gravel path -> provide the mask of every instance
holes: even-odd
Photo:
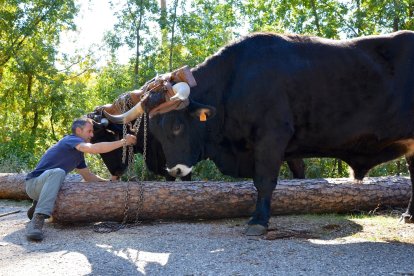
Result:
[[[0,214],[12,211],[23,210],[19,213],[0,217],[0,275],[174,275],[414,275],[414,245],[407,243],[372,242],[351,237],[353,233],[361,230],[358,225],[349,224],[345,231],[339,231],[331,238],[318,238],[307,224],[288,225],[284,217],[272,219],[271,227],[278,231],[272,231],[264,238],[249,238],[243,235],[245,219],[233,219],[203,222],[162,222],[148,223],[110,233],[102,234],[94,232],[91,225],[74,226],[45,223],[45,239],[39,243],[27,241],[25,237],[25,227],[28,221],[25,212],[30,204],[25,201],[19,202],[0,200]]]

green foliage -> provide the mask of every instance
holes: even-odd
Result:
[[[230,1],[210,0],[205,1],[201,0],[197,0],[192,2],[190,11],[182,14],[177,20],[178,28],[178,33],[181,39],[176,43],[183,46],[178,46],[177,50],[176,57],[192,67],[203,61],[208,56],[214,53],[220,48],[239,35],[236,30],[242,26],[242,22],[238,20],[237,14],[238,12],[237,7],[240,3],[234,0]]]
[[[227,176],[226,176],[222,174],[211,160],[203,160],[196,165],[193,170],[192,179],[196,180],[211,181],[237,181],[237,179]]]
[[[396,175],[409,176],[409,172],[407,166],[406,167],[406,162],[404,158],[399,158],[399,159],[382,164],[376,167],[371,170],[370,171],[368,175],[372,177],[379,176]]]
[[[330,38],[339,38],[339,34],[341,26],[341,20],[344,16],[346,11],[343,4],[338,1],[328,0],[317,1],[313,0],[306,1],[266,0],[246,0],[241,7],[242,12],[250,22],[249,31],[272,31],[281,33],[290,32],[302,34],[312,34]]]
[[[247,32],[264,31],[318,35],[329,38],[342,38],[390,32],[394,30],[414,28],[414,3],[410,0],[387,1],[383,0],[361,0],[345,1],[323,0],[290,1],[282,0],[219,0],[167,1],[166,10],[161,11],[156,0],[112,0],[112,4],[121,6],[114,29],[106,35],[106,43],[113,55],[123,45],[135,50],[128,64],[124,65],[118,63],[115,57],[101,68],[97,68],[92,57],[66,57],[58,62],[64,63],[66,70],[57,69],[55,65],[58,60],[57,48],[62,30],[76,29],[73,20],[78,11],[73,0],[10,0],[0,2],[0,121],[0,170],[26,171],[35,165],[45,150],[70,131],[69,126],[74,119],[93,110],[95,106],[113,102],[120,94],[138,87],[155,76],[185,65],[194,66],[234,39]],[[348,177],[348,165],[336,159],[306,158],[307,177]],[[211,161],[205,159],[194,168],[194,178],[201,180],[235,180],[221,174]],[[370,171],[369,176],[408,174],[404,160],[400,159],[377,167]],[[105,177],[110,177],[99,156],[87,155],[87,161],[92,170]],[[141,155],[136,155],[132,173],[141,176],[144,162]],[[280,170],[280,178],[291,178],[291,173],[285,163]],[[152,175],[146,170],[144,174],[144,180],[161,180],[159,176]]]
[[[105,165],[99,155],[91,154],[85,154],[85,160],[90,170],[95,174],[106,179],[110,179],[112,177],[111,176]]]
[[[130,65],[121,65],[112,60],[106,67],[102,68],[94,78],[95,82],[91,88],[93,94],[99,97],[99,105],[113,102],[118,96],[127,91],[131,91],[133,88],[133,75],[129,66]]]
[[[22,52],[26,50],[34,40],[41,41],[36,39],[42,37],[46,45],[52,41],[58,39],[58,35],[61,30],[70,28],[74,28],[72,20],[77,11],[73,1],[59,0],[9,0],[7,1],[1,1],[0,12],[0,42],[0,68],[6,65],[11,58],[22,57]]]
[[[48,133],[48,128],[52,125],[54,103],[58,101],[60,105],[65,104],[61,100],[59,92],[63,84],[62,77],[54,66],[56,59],[56,50],[59,40],[59,35],[62,30],[69,28],[74,28],[72,21],[77,10],[73,1],[53,1],[47,0],[25,1],[13,1],[2,2],[0,14],[5,16],[0,21],[0,102],[0,140],[7,142],[0,147],[6,152],[1,155],[4,161],[8,155],[22,160],[22,164],[32,164],[33,157],[44,151],[51,142],[53,136]]]

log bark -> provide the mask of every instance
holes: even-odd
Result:
[[[7,173],[0,173],[0,199],[6,199],[25,200],[30,199],[26,193],[24,179],[25,181],[25,174]],[[65,182],[80,182],[83,178],[79,175],[75,174],[70,174],[65,177]]]
[[[128,196],[128,221],[154,219],[202,219],[240,217],[251,215],[255,207],[256,191],[251,181],[237,182],[207,182],[203,181],[191,182],[101,182],[94,183],[73,182],[69,179],[63,186],[58,196],[53,216],[56,222],[79,222],[122,221],[124,217],[125,203]],[[348,178],[331,179],[280,180],[273,194],[272,209],[272,214],[277,215],[311,213],[340,213],[358,210],[372,210],[379,206],[400,207],[407,207],[411,192],[411,186],[410,179],[405,177],[383,177],[379,178],[365,178],[363,184],[357,184]],[[5,189],[18,188],[24,180],[24,176],[11,174],[0,174],[0,198],[5,198]],[[22,194],[18,193],[8,193],[8,195]]]

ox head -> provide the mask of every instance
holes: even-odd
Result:
[[[149,94],[145,100],[137,104],[136,107],[145,110],[151,115],[149,121],[149,129],[151,134],[161,145],[166,161],[167,170],[170,175],[176,177],[182,177],[188,175],[191,171],[194,165],[203,158],[206,133],[205,134],[207,121],[215,115],[215,107],[202,104],[186,99],[187,103],[183,106],[180,106],[180,101],[174,110],[167,109],[168,111],[158,109],[160,102],[160,93]],[[127,113],[116,116],[107,116],[111,123],[126,123],[132,117]]]
[[[207,120],[211,119],[215,114],[215,108],[211,106],[200,104],[191,100],[189,104],[185,109],[171,111],[163,114],[157,114],[151,118],[149,123],[150,131],[161,144],[166,158],[167,169],[169,174],[175,177],[181,177],[189,174],[195,164],[204,158],[205,142]]]
[[[92,119],[94,124],[94,135],[91,141],[92,143],[116,141],[123,137],[123,126],[121,125],[112,123],[105,118],[102,107],[98,107],[94,112],[88,114],[88,117]],[[162,175],[169,179],[167,171],[165,169],[166,165],[165,157],[159,142],[148,132],[147,136],[146,163],[148,170],[158,175]],[[122,163],[123,148],[119,148],[107,153],[100,154],[105,165],[113,176],[119,177],[124,174],[128,167],[128,163]],[[140,128],[137,134],[137,144],[134,145],[134,153],[143,153],[144,129],[144,124],[141,123]],[[126,160],[129,160],[129,150],[126,153]],[[128,129],[128,133],[132,134],[132,130]]]
[[[152,135],[157,134],[155,140],[161,142],[163,152],[167,160],[167,169],[170,175],[177,177],[187,176],[191,171],[193,165],[199,161],[202,155],[202,142],[197,140],[202,133],[197,134],[196,128],[201,128],[200,119],[204,122],[214,114],[214,108],[194,103],[190,103],[189,97],[190,91],[190,86],[197,85],[194,79],[188,83],[181,81],[177,82],[173,85],[169,82],[161,78],[149,84],[141,91],[146,91],[148,87],[158,88],[162,87],[162,91],[151,89],[153,92],[144,94],[138,103],[123,114],[117,115],[113,115],[109,112],[103,111],[104,115],[113,123],[118,124],[125,124],[135,119],[145,112],[149,114],[150,120],[149,128]],[[175,138],[171,148],[171,139],[164,139],[173,135]],[[172,119],[177,116],[178,124]],[[170,128],[166,127],[167,124],[171,124]],[[160,80],[162,81],[162,85],[158,85]],[[172,134],[167,132],[172,129]],[[187,76],[186,80],[191,79]],[[193,119],[197,116],[197,120]],[[176,158],[180,156],[183,158]]]
[[[88,114],[87,116],[92,119],[93,123],[94,131],[94,135],[91,141],[92,143],[105,142],[109,142],[116,141],[122,138],[123,134],[123,129],[122,125],[114,124],[110,122],[103,116],[102,111],[102,107],[97,107],[94,112]],[[122,148],[120,148],[107,153],[100,154],[104,163],[108,169],[112,176],[120,177],[125,172],[127,168],[127,164],[122,163]],[[135,151],[135,145],[134,148]]]

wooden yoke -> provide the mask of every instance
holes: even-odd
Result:
[[[185,82],[191,87],[193,87],[197,85],[197,83],[190,69],[187,65],[184,66],[178,69],[171,73],[171,81],[175,83],[180,82]]]
[[[178,110],[188,106],[190,100],[186,99],[186,100],[171,99],[175,94],[172,87],[172,83],[176,83],[183,82],[187,83],[189,87],[193,87],[197,85],[197,83],[191,72],[190,68],[187,65],[178,69],[171,73],[163,76],[165,80],[163,84],[163,88],[165,91],[165,101],[154,108],[150,109],[149,116],[151,117],[155,115],[160,113],[164,113],[168,112],[172,110]]]
[[[133,108],[139,103],[143,106],[147,97],[149,92],[160,93],[165,93],[161,95],[161,101],[157,105],[150,108],[150,110],[155,109],[155,112],[151,112],[150,115],[162,112],[166,112],[173,109],[182,108],[188,105],[188,100],[183,101],[174,99],[175,100],[170,100],[175,94],[171,86],[176,83],[183,82],[187,83],[189,87],[193,87],[197,85],[196,81],[192,74],[191,69],[186,65],[170,73],[157,76],[149,81],[139,89],[128,92],[121,95],[111,104],[107,104],[103,106],[99,107],[95,111],[105,112],[107,115],[120,115]],[[164,100],[162,100],[163,96]]]

